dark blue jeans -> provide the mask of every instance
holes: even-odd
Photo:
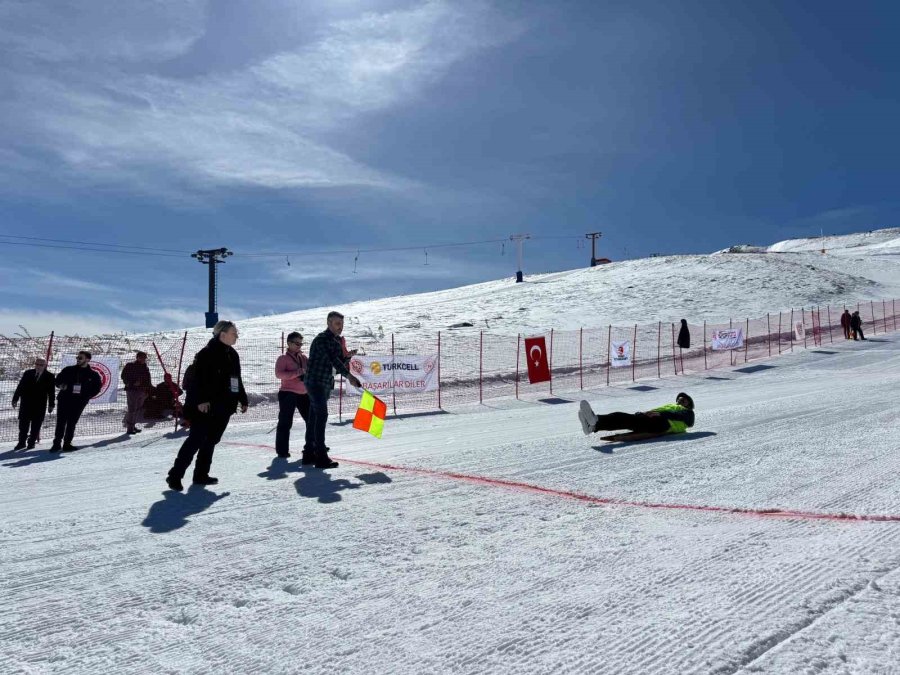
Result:
[[[308,426],[312,429],[312,438],[314,451],[318,455],[326,453],[325,432],[328,415],[328,400],[331,394],[331,389],[326,389],[325,387],[307,384],[310,406]]]

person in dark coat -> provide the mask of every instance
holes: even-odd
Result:
[[[14,449],[19,450],[26,448],[33,449],[40,437],[40,432],[46,413],[54,410],[54,375],[47,370],[47,361],[43,358],[39,357],[34,360],[34,368],[24,371],[12,398],[12,405],[14,409],[21,400],[18,417],[19,423],[19,431],[18,442]]]
[[[685,319],[681,319],[681,325],[678,336],[677,341],[678,346],[682,349],[690,349],[690,334],[687,322]]]
[[[130,436],[141,432],[137,425],[152,387],[151,377],[147,362],[147,353],[138,350],[135,360],[125,365],[121,374],[121,378],[125,386],[127,402],[127,409],[122,423]]]
[[[73,451],[79,449],[72,445],[76,426],[84,409],[93,397],[100,393],[102,386],[101,376],[90,367],[91,353],[83,350],[76,355],[76,365],[63,368],[55,378],[55,387],[60,390],[57,397],[58,409],[54,440],[50,452]]]
[[[851,320],[850,324],[853,340],[861,339],[862,340],[866,340],[863,333],[862,320],[859,311],[854,311],[851,316]]]
[[[183,491],[182,478],[196,455],[192,482],[197,485],[213,485],[218,483],[218,479],[209,475],[214,450],[227,427],[231,417],[240,405],[241,413],[247,413],[248,399],[242,380],[239,354],[232,348],[239,336],[236,325],[229,321],[219,321],[213,329],[213,337],[205,347],[198,352],[194,360],[191,386],[188,391],[183,413],[191,420],[190,433],[182,445],[166,480],[172,490]]]
[[[840,320],[845,339],[851,339],[851,322],[852,318],[850,312],[845,308]]]
[[[335,468],[339,464],[331,460],[327,453],[328,449],[325,443],[325,432],[328,414],[328,400],[334,387],[334,372],[342,374],[358,389],[361,385],[359,381],[348,369],[349,358],[344,357],[340,335],[343,329],[344,318],[342,314],[332,311],[327,315],[327,328],[315,337],[311,344],[304,382],[309,396],[310,406],[309,423],[313,433],[315,468]]]

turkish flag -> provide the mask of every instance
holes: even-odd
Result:
[[[544,337],[525,338],[525,350],[528,369],[529,382],[533,384],[552,380],[548,363],[548,359],[546,345]]]

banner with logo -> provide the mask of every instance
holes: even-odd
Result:
[[[732,329],[726,329],[716,330],[712,332],[712,350],[731,350],[740,348],[744,346],[743,328],[734,328]]]
[[[803,321],[796,321],[794,326],[794,330],[795,340],[800,341],[804,340],[805,336],[805,326]]]
[[[112,356],[93,356],[90,362],[90,366],[101,378],[101,388],[99,393],[91,399],[91,403],[114,403],[117,399],[117,387],[119,376],[120,358]],[[63,355],[60,364],[61,368],[76,364],[75,355]]]
[[[549,381],[551,380],[551,375],[549,365],[545,337],[539,337],[525,338],[525,351],[529,381],[532,384]]]
[[[610,365],[613,367],[623,367],[632,365],[631,345],[631,341],[627,340],[625,341],[612,341],[610,347]]]
[[[438,388],[437,371],[437,356],[406,355],[388,356],[363,356],[357,355],[350,360],[350,371],[361,381],[363,388],[374,393],[418,393],[434,391]]]

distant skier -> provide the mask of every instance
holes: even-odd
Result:
[[[862,340],[866,340],[863,333],[861,316],[858,311],[854,311],[851,316],[850,326],[853,338],[853,340],[857,340],[857,335]]]
[[[844,312],[841,316],[840,323],[846,340],[851,339],[851,322],[852,318],[850,312],[845,308]]]
[[[631,414],[622,412],[615,412],[603,415],[596,415],[587,401],[581,401],[578,417],[585,435],[600,431],[627,430],[631,432],[663,435],[682,433],[694,425],[694,402],[688,394],[682,392],[677,395],[674,404],[667,404],[648,411]]]

